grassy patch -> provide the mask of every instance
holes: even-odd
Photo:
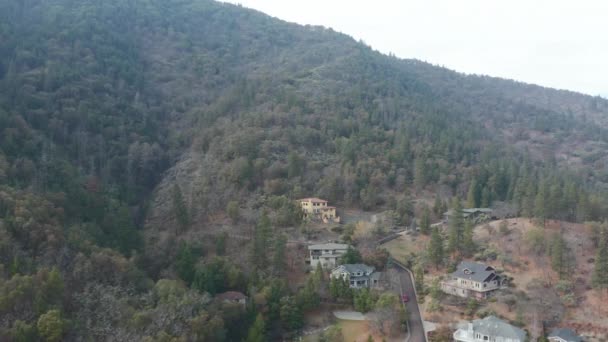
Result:
[[[342,320],[338,320],[338,325],[341,327],[344,338],[344,341],[357,341],[363,338],[367,338],[367,334],[369,334],[369,330],[367,321]]]

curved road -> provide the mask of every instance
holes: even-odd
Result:
[[[406,308],[408,315],[410,337],[409,342],[426,342],[426,338],[424,330],[423,323],[416,297],[413,283],[409,271],[402,265],[394,260],[391,261],[391,267],[398,272],[399,281],[399,285],[396,289],[401,295],[405,294],[409,297],[409,301],[406,303]]]

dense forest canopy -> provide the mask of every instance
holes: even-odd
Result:
[[[293,226],[299,223],[292,199],[313,194],[344,206],[402,211],[402,199],[433,192],[446,200],[457,195],[473,206],[490,206],[497,201],[513,203],[521,215],[583,222],[608,218],[606,199],[608,180],[608,100],[482,76],[464,75],[415,60],[404,60],[381,54],[347,36],[322,27],[294,25],[236,6],[204,0],[118,0],[96,1],[52,0],[0,0],[0,316],[0,335],[12,339],[75,339],[110,335],[119,340],[162,339],[169,336],[206,340],[242,340],[249,332],[233,328],[245,322],[254,336],[265,327],[255,311],[244,312],[212,303],[209,296],[225,290],[262,291],[270,298],[267,316],[279,322],[265,330],[295,330],[297,313],[281,310],[304,298],[291,295],[272,262],[259,255],[259,273],[250,274],[218,251],[210,253],[207,246],[179,244],[181,235],[203,227],[217,213],[236,213],[239,207],[255,212],[255,218],[236,223],[265,237],[274,226]],[[262,215],[264,207],[275,209],[271,219]],[[280,240],[268,249],[280,253]]]

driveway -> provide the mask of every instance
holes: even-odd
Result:
[[[352,311],[334,311],[333,313],[336,318],[344,320],[354,320],[359,321],[366,320],[366,319],[365,315],[360,312]]]
[[[398,273],[400,286],[396,290],[400,292],[400,295],[406,294],[409,298],[409,300],[406,304],[406,309],[408,314],[408,318],[410,333],[410,337],[409,342],[426,342],[426,340],[423,323],[413,285],[409,272],[402,266],[392,261],[392,266]]]

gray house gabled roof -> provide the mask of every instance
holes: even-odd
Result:
[[[498,337],[498,336],[517,340],[521,341],[525,341],[526,335],[525,331],[510,324],[494,316],[488,316],[483,319],[473,321],[473,331],[478,332],[484,335]]]
[[[458,266],[457,270],[451,274],[454,277],[459,278],[466,279],[478,282],[483,282],[490,281],[497,277],[496,272],[494,268],[490,266],[478,263],[473,262],[463,261]]]
[[[576,334],[576,332],[571,329],[567,328],[557,328],[559,329],[554,329],[548,336],[549,338],[554,337],[556,337],[568,342],[581,342],[582,338]]]
[[[353,274],[360,272],[364,274],[370,274],[374,272],[375,268],[371,266],[368,266],[364,264],[344,264],[335,268],[334,270],[337,270],[342,269],[352,275]]]
[[[317,244],[309,245],[308,248],[310,250],[347,250],[349,246],[348,244],[330,243],[326,243],[324,244]]]

